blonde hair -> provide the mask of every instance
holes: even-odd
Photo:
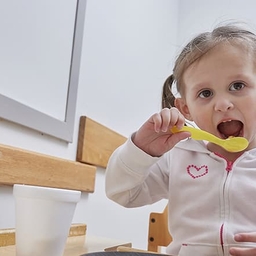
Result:
[[[184,89],[182,83],[182,78],[185,71],[189,66],[201,58],[214,47],[224,42],[228,42],[232,44],[237,44],[249,50],[256,52],[256,35],[248,30],[241,27],[233,24],[228,25],[220,26],[216,28],[210,32],[205,32],[200,34],[191,40],[183,49],[177,58],[174,65],[173,74],[168,77],[164,83],[163,87],[162,96],[162,108],[170,108],[175,106],[175,97],[172,92],[172,87],[175,82],[178,93],[182,93],[182,89]]]

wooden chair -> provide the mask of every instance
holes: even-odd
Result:
[[[167,205],[162,213],[158,213],[154,212],[150,213],[149,219],[148,240],[148,246],[147,250],[149,251],[158,252],[161,250],[161,247],[165,247],[169,245],[171,243],[172,239],[170,232],[169,234],[168,225],[168,205]]]
[[[169,245],[171,243],[172,239],[168,229],[168,206],[166,206],[163,212],[160,213],[156,212],[151,212],[149,216],[148,240],[148,245],[147,250],[143,250],[130,247],[121,246],[117,247],[117,251],[132,251],[141,252],[160,253],[161,251],[161,247],[165,247]]]

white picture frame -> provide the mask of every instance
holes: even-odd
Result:
[[[86,6],[86,0],[77,0],[75,23],[73,37],[72,55],[71,59],[70,68],[68,90],[66,103],[65,120],[59,120],[58,118],[51,116],[7,96],[0,93],[0,118],[16,123],[40,132],[40,133],[49,135],[68,142],[73,142],[73,136],[75,115],[77,96],[78,85],[79,79],[80,63],[82,48],[84,25]]]

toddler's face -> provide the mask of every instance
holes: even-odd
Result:
[[[248,139],[250,144],[250,148],[256,147],[256,140],[255,136],[256,132],[256,66],[254,61],[255,57],[251,52],[242,47],[228,43],[222,43],[214,48],[206,54],[199,60],[192,64],[184,73],[183,80],[185,85],[183,106],[181,110],[185,117],[193,121],[201,128],[219,137],[224,138],[231,136],[242,136]]]

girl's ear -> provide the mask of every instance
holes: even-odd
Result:
[[[185,119],[190,120],[188,121],[193,121],[193,120],[191,116],[187,105],[184,99],[180,98],[176,98],[175,101],[175,105],[180,112],[184,115]]]

